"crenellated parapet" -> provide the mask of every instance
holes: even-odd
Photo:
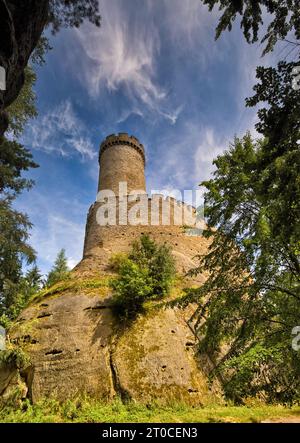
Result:
[[[174,198],[159,194],[154,194],[150,196],[146,193],[101,198],[91,206],[88,215],[86,229],[85,248],[85,254],[96,246],[102,247],[109,244],[111,240],[134,232],[138,233],[137,228],[147,227],[147,232],[155,237],[158,233],[166,235],[185,235],[183,227],[196,228],[198,223],[196,208]]]
[[[106,137],[106,139],[102,142],[100,146],[99,157],[99,163],[103,153],[109,148],[114,146],[121,145],[133,147],[142,157],[145,165],[145,151],[144,147],[135,136],[130,136],[126,133],[120,133],[118,134],[112,134]]]

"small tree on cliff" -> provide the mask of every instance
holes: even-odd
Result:
[[[146,235],[142,235],[139,241],[134,242],[131,250],[128,256],[118,254],[112,258],[111,263],[113,269],[117,271],[119,276],[111,281],[111,286],[114,290],[113,299],[113,305],[118,316],[124,319],[134,319],[144,308],[144,303],[148,300],[158,300],[169,294],[176,273],[175,268],[175,264],[170,247],[165,244],[158,245]]]

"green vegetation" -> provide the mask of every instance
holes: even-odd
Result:
[[[256,128],[263,138],[254,141],[248,133],[240,139],[236,138],[229,149],[214,161],[216,170],[212,179],[202,183],[207,189],[205,196],[205,212],[208,228],[203,234],[212,240],[208,254],[199,257],[199,266],[194,270],[194,274],[208,272],[209,279],[197,290],[190,291],[179,303],[197,302],[198,306],[190,321],[199,340],[199,351],[208,353],[215,362],[215,367],[210,376],[221,376],[225,395],[236,402],[243,402],[245,398],[258,396],[269,402],[300,403],[300,352],[292,348],[292,329],[299,324],[300,312],[300,245],[299,241],[300,213],[300,183],[299,179],[300,161],[299,141],[300,137],[300,91],[294,87],[293,70],[299,61],[292,62],[280,61],[276,67],[257,67],[257,78],[259,83],[254,86],[254,96],[246,100],[246,105],[251,107],[263,104],[263,108],[259,109]],[[262,42],[267,42],[264,53],[272,51],[277,41],[284,40],[291,31],[297,41],[286,41],[299,58],[300,23],[298,19],[299,1],[283,1],[279,9],[277,1],[250,1],[228,2],[224,0],[202,0],[211,9],[218,4],[223,13],[216,30],[216,39],[226,29],[230,30],[238,14],[242,16],[241,27],[248,44],[258,40],[258,32],[262,22],[262,6],[265,6],[271,20]]]
[[[7,109],[9,120],[9,124],[8,131],[12,133],[15,138],[21,135],[28,120],[37,116],[37,112],[35,104],[36,97],[33,90],[36,80],[36,75],[32,67],[28,66],[25,69],[25,79],[23,87],[18,97]]]
[[[33,185],[33,181],[23,177],[23,173],[39,166],[34,162],[31,152],[16,140],[24,130],[27,122],[37,115],[35,103],[36,98],[33,89],[36,80],[36,76],[32,66],[27,66],[25,70],[25,79],[24,84],[18,97],[7,109],[9,120],[9,128],[10,138],[0,137],[0,249],[1,253],[0,262],[0,324],[7,327],[10,321],[14,319],[32,296],[41,286],[41,277],[35,265],[24,274],[22,269],[24,264],[29,265],[34,264],[36,257],[35,252],[29,244],[29,233],[32,226],[26,214],[16,211],[13,206],[15,200],[24,190],[30,190]],[[45,51],[50,48],[46,39],[42,38],[31,58],[31,64],[42,64]]]
[[[42,285],[42,277],[36,265],[35,265],[26,272],[24,276],[21,276],[17,284],[13,284],[6,281],[5,290],[6,298],[6,302],[9,301],[9,295],[11,300],[11,304],[3,311],[0,317],[0,324],[6,328],[8,328],[10,324],[28,304],[33,297],[40,289]]]
[[[30,299],[30,303],[36,303],[43,300],[46,297],[51,297],[59,295],[66,292],[76,293],[77,292],[84,292],[91,295],[98,294],[102,292],[98,290],[103,288],[103,294],[107,295],[110,279],[107,275],[96,278],[83,279],[72,276],[72,273],[70,273],[67,279],[59,282],[55,284],[49,288],[45,287],[38,292]]]
[[[101,18],[99,14],[99,7],[98,0],[72,0],[72,2],[63,0],[50,0],[48,6],[48,17],[47,26],[51,26],[53,34],[59,31],[61,27],[73,27],[78,28],[86,20],[99,27]]]
[[[13,209],[12,204],[17,195],[21,193],[24,189],[29,189],[32,185],[31,181],[21,177],[22,172],[37,166],[33,161],[31,155],[28,150],[16,142],[0,139],[0,238],[0,248],[1,252],[0,265],[0,317],[4,316],[10,320],[15,315],[13,311],[19,309],[20,301],[20,293],[23,289],[25,281],[22,271],[22,265],[24,262],[28,264],[33,263],[35,259],[35,253],[28,243],[29,231],[31,224],[26,214],[23,214]]]
[[[59,282],[59,281],[66,280],[69,276],[70,272],[67,264],[67,260],[64,249],[61,249],[61,250],[58,254],[53,267],[49,273],[47,277],[46,283],[46,287],[49,287]]]
[[[22,259],[18,261],[19,272],[16,276],[16,283],[6,277],[3,285],[3,295],[0,299],[0,325],[9,328],[10,324],[31,301],[36,301],[44,297],[64,292],[69,289],[76,290],[88,287],[99,287],[104,285],[103,280],[99,281],[83,281],[80,279],[72,279],[67,264],[67,259],[65,255],[65,251],[61,250],[58,254],[52,270],[51,269],[45,282],[38,268],[35,264],[23,275],[21,271]],[[6,261],[2,260],[5,265]],[[31,251],[30,246],[28,251]]]
[[[285,408],[281,406],[276,406],[254,405],[250,407],[245,406],[241,407],[227,406],[209,406],[204,408],[190,407],[178,404],[171,406],[142,405],[135,403],[122,403],[121,400],[117,399],[109,403],[105,403],[86,398],[72,401],[67,401],[61,404],[54,400],[50,399],[45,400],[33,405],[27,401],[17,410],[11,407],[7,407],[0,410],[0,422],[31,422],[35,423],[46,422],[83,422],[87,423],[120,422],[174,422],[178,423],[183,422],[260,422],[264,420],[275,420],[279,417],[283,419],[300,417],[300,408]]]
[[[9,350],[4,350],[0,352],[0,366],[4,366],[10,368],[22,369],[28,366],[30,362],[30,360],[27,354],[21,349],[7,349]]]
[[[211,11],[215,5],[223,12],[216,29],[216,40],[226,28],[230,31],[234,22],[239,15],[242,17],[240,25],[243,31],[244,37],[248,43],[253,43],[258,41],[259,37],[259,29],[263,22],[263,13],[267,13],[270,20],[266,33],[262,38],[261,43],[267,42],[263,54],[272,51],[279,40],[284,40],[290,32],[294,32],[297,39],[300,39],[299,4],[298,0],[262,0],[240,0],[236,1],[220,0],[202,0],[202,2],[208,6]]]
[[[111,280],[110,284],[114,292],[112,301],[115,311],[121,319],[134,319],[138,313],[143,312],[144,302],[148,300],[158,300],[168,295],[175,277],[175,265],[170,248],[166,245],[158,245],[146,235],[142,235],[139,241],[133,243],[132,248],[128,256],[120,255],[114,256],[111,261],[112,269],[118,272],[119,277]]]
[[[213,179],[203,183],[208,190],[205,197],[208,228],[204,234],[212,239],[208,254],[199,258],[199,266],[193,273],[208,272],[210,276],[198,291],[191,292],[189,300],[197,300],[199,305],[193,317],[195,333],[200,337],[199,351],[209,353],[217,362],[212,375],[222,375],[225,394],[237,402],[246,397],[259,395],[268,401],[289,402],[300,401],[300,353],[292,349],[292,328],[298,325],[300,316],[299,255],[299,241],[300,209],[299,205],[300,185],[296,172],[300,165],[300,153],[298,148],[284,149],[276,155],[273,149],[273,162],[269,158],[268,142],[262,141],[254,142],[248,133],[243,139],[237,139],[229,150],[215,160],[216,170]],[[285,205],[290,205],[290,211],[284,214]]]

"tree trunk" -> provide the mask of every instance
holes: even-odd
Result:
[[[36,46],[46,24],[48,15],[49,0],[0,0],[0,65],[5,69],[6,75],[6,91],[0,90],[0,136],[2,136],[8,127],[8,118],[5,109],[16,99],[19,94],[24,82],[24,70],[28,62],[29,57]]]

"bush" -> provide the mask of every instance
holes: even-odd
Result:
[[[28,355],[21,349],[19,348],[15,348],[17,349],[4,350],[0,352],[0,366],[9,367],[7,368],[23,369],[30,365],[30,359]]]
[[[113,255],[112,255],[109,262],[110,268],[113,272],[117,272],[118,273],[121,267],[128,257],[125,253],[117,253]]]
[[[160,299],[169,294],[175,275],[175,263],[171,253],[171,249],[166,245],[158,245],[146,235],[142,235],[139,241],[133,243],[132,248],[128,256],[122,254],[118,254],[112,258],[111,263],[112,268],[118,272],[119,277],[111,280],[110,285],[114,289],[113,300],[113,305],[118,316],[125,319],[130,319],[135,318],[137,314],[143,311],[144,302],[147,300]]]
[[[175,276],[175,263],[171,253],[171,249],[167,244],[158,245],[146,235],[142,235],[139,242],[134,242],[129,258],[130,259],[135,262],[141,267],[146,267],[149,271],[150,276],[152,280],[152,292],[155,297],[161,298],[169,293]]]

